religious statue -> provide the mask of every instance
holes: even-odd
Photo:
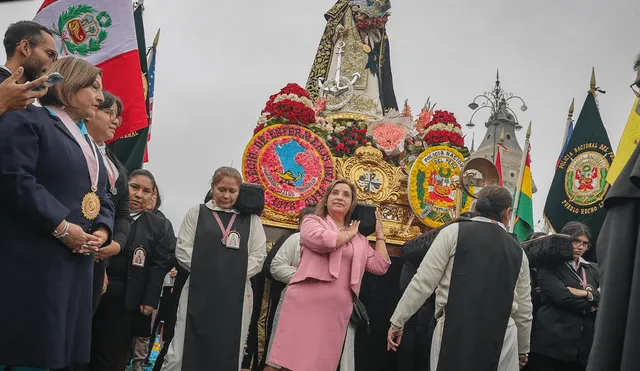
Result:
[[[389,42],[386,31],[386,24],[389,16],[390,4],[388,0],[339,0],[325,15],[327,22],[307,83],[306,89],[313,99],[326,98],[325,109],[327,114],[338,113],[351,113],[365,116],[372,120],[381,118],[392,109],[399,110],[394,91],[390,63]]]

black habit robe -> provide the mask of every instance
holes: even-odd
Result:
[[[597,242],[597,253],[601,275],[601,300],[596,322],[595,334],[587,369],[589,371],[634,371],[639,369],[640,317],[636,314],[640,313],[640,239],[640,145],[633,153],[605,199],[605,206],[608,211]]]
[[[231,229],[240,233],[240,245],[238,249],[225,247],[222,242],[223,232],[217,223],[212,211],[204,203],[200,207],[195,235],[188,290],[188,298],[182,366],[183,371],[197,370],[237,371],[240,363],[239,352],[242,336],[242,325],[244,298],[248,261],[248,242],[251,226],[251,215],[238,214]],[[232,213],[216,212],[225,228],[230,222]]]

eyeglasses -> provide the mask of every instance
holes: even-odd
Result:
[[[58,58],[58,53],[54,50],[47,47],[43,45],[35,43],[36,42],[31,42],[27,40],[31,46],[36,47],[40,47],[45,50],[45,52],[50,60],[55,62]],[[20,45],[20,43],[19,43],[15,45]]]
[[[109,109],[103,109],[101,110],[109,115],[110,122],[111,121],[113,121],[118,118],[117,113],[115,110]]]
[[[577,247],[582,247],[586,250],[588,250],[591,246],[592,245],[588,242],[575,239],[573,241],[573,245]]]
[[[640,98],[640,80],[637,81],[630,85],[630,87],[636,96],[636,97]]]

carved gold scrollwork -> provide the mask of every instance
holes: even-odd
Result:
[[[400,167],[395,167],[384,161],[382,152],[369,143],[357,149],[353,157],[336,159],[336,177],[351,181],[355,184],[359,202],[378,204],[384,220],[383,225],[389,243],[399,245],[419,235],[421,231],[418,220],[411,218],[413,214],[408,205],[407,194],[407,177]]]

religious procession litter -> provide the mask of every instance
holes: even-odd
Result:
[[[125,1],[46,0],[32,21],[18,21],[7,28],[3,41],[8,59],[0,71],[0,265],[0,371],[80,370],[85,371],[234,371],[238,370],[353,371],[637,370],[638,320],[637,256],[640,207],[639,111],[640,59],[635,61],[634,106],[615,157],[597,106],[595,71],[576,122],[572,102],[553,181],[545,206],[546,230],[534,233],[530,136],[535,127],[529,123],[523,148],[515,135],[522,128],[512,107],[528,109],[522,98],[504,92],[498,74],[492,91],[475,98],[469,107],[475,112],[488,110],[487,133],[478,147],[467,148],[457,117],[429,100],[414,118],[407,101],[401,109],[394,94],[386,26],[390,13],[389,1],[338,0],[325,16],[327,23],[305,87],[292,83],[270,96],[246,145],[241,168],[223,167],[211,170],[210,188],[203,187],[203,202],[190,208],[179,226],[173,226],[160,210],[163,201],[153,173],[143,168],[151,125],[158,35],[149,49],[144,41],[143,6]]]

